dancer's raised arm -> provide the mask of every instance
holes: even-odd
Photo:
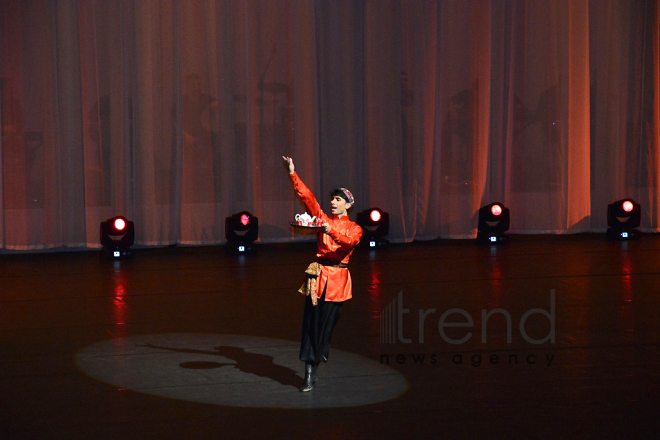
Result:
[[[322,221],[327,221],[328,218],[321,208],[314,195],[304,183],[300,179],[295,171],[295,167],[292,158],[283,156],[283,159],[286,163],[288,167],[288,171],[295,190],[297,194],[304,203],[308,213],[312,216],[322,219]]]

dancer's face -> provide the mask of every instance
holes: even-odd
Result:
[[[345,200],[345,199],[340,196],[333,196],[331,200],[331,208],[332,214],[340,217],[347,215],[347,211],[350,207],[352,205]]]

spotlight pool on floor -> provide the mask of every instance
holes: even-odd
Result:
[[[75,360],[77,367],[91,377],[122,389],[174,399],[203,403],[239,407],[278,408],[299,409],[348,407],[366,405],[394,399],[402,395],[409,388],[406,379],[394,369],[364,356],[335,349],[331,350],[329,363],[319,365],[319,378],[313,392],[303,394],[297,391],[302,382],[303,363],[298,360],[299,343],[293,341],[253,336],[187,333],[171,333],[134,336],[103,341],[85,348],[76,355]]]

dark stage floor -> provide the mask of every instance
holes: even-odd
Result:
[[[358,249],[351,261],[354,297],[345,305],[334,335],[329,364],[320,366],[317,387],[308,395],[298,392],[303,369],[297,355],[304,298],[296,290],[315,249],[312,243],[262,246],[255,256],[227,256],[222,247],[137,250],[134,260],[115,262],[101,259],[96,252],[0,256],[0,439],[250,439],[254,438],[379,439],[387,438],[548,439],[656,438],[659,427],[660,392],[660,236],[647,236],[636,242],[608,242],[600,235],[566,236],[516,236],[504,247],[478,246],[468,241],[442,241],[396,246],[376,253]],[[442,327],[442,323],[473,321],[472,327]],[[501,310],[489,317],[484,330],[482,311]]]

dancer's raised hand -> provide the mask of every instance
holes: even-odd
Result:
[[[294,167],[293,159],[289,157],[282,156],[283,160],[288,164],[288,168],[289,174],[293,174],[295,170],[295,165]]]

